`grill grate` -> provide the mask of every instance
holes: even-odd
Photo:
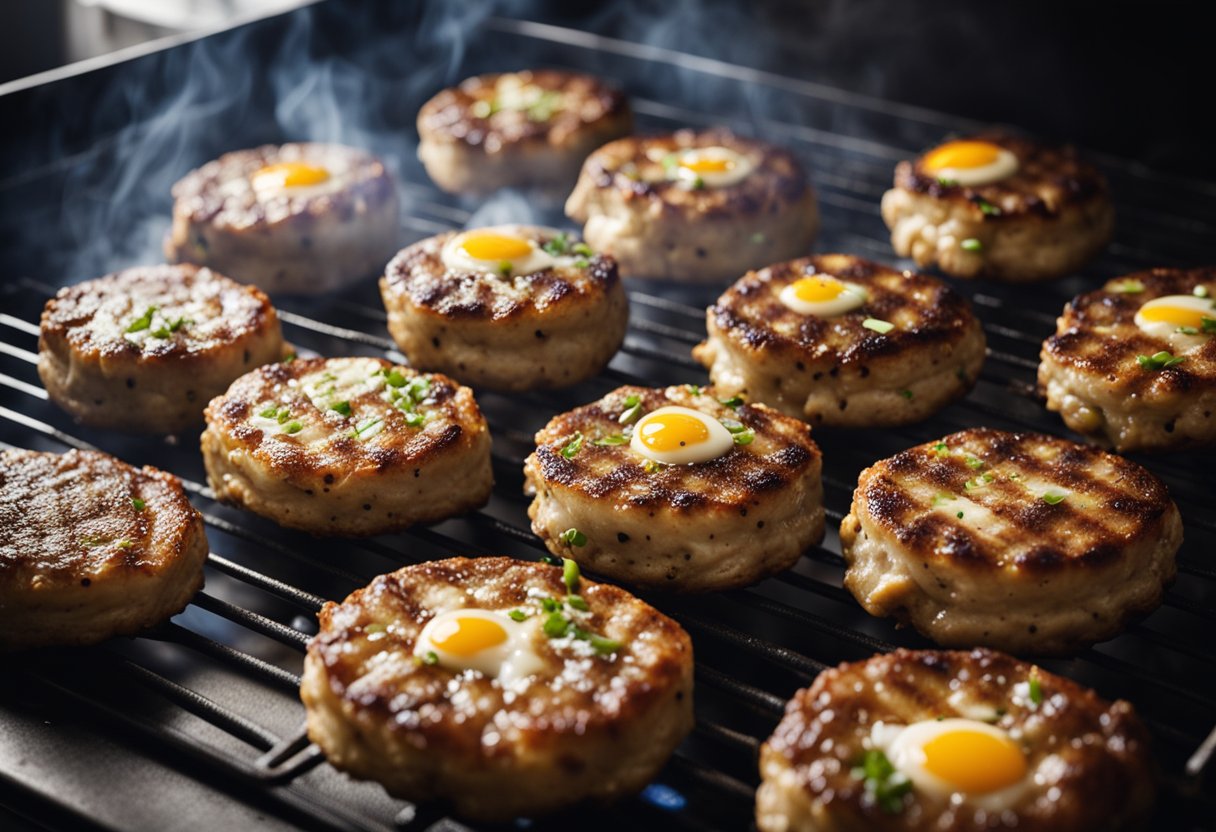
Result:
[[[52,770],[31,772],[16,762],[39,741],[99,764],[113,746],[200,782],[289,826],[331,829],[456,830],[466,828],[449,818],[387,798],[376,786],[352,783],[331,770],[305,736],[296,691],[303,650],[324,599],[340,599],[384,570],[451,554],[505,553],[533,559],[544,549],[527,528],[521,469],[533,433],[554,413],[598,397],[619,384],[705,383],[705,375],[687,354],[703,333],[704,307],[719,290],[637,281],[628,284],[633,317],[624,348],[602,375],[567,392],[477,396],[494,432],[495,495],[484,509],[428,528],[362,541],[316,541],[213,501],[192,436],[159,444],[79,428],[48,401],[34,371],[38,314],[55,287],[24,276],[0,288],[0,446],[56,450],[99,447],[135,464],[153,463],[181,476],[208,525],[207,589],[175,620],[142,637],[85,649],[47,650],[18,660],[0,683],[0,720],[13,728],[17,744],[0,750],[0,802],[56,827],[141,826],[130,789],[109,794],[81,785],[64,787]],[[697,728],[646,793],[578,822],[587,829],[661,825],[689,829],[741,829],[751,821],[758,745],[774,727],[788,696],[825,667],[901,646],[927,646],[919,637],[868,617],[841,586],[843,563],[831,521],[828,538],[790,571],[758,586],[702,598],[648,598],[692,632],[697,650]],[[684,54],[525,21],[490,19],[483,29],[535,63],[583,69],[614,77],[631,91],[642,130],[728,122],[789,146],[808,163],[822,204],[823,228],[818,251],[843,250],[889,262],[893,259],[876,207],[896,160],[966,124],[959,119]],[[921,425],[882,431],[819,431],[828,517],[837,524],[847,509],[858,471],[876,459],[952,431],[978,425],[1062,433],[1062,425],[1032,397],[1038,348],[1066,299],[1102,277],[1201,257],[1216,222],[1216,188],[1160,177],[1130,162],[1103,157],[1123,221],[1115,245],[1086,275],[1031,289],[962,284],[985,324],[991,353],[972,395]],[[1178,582],[1160,610],[1118,638],[1069,659],[1044,661],[1044,667],[1136,704],[1152,731],[1166,782],[1157,825],[1182,829],[1216,816],[1216,797],[1200,788],[1201,770],[1216,741],[1216,692],[1202,681],[1216,673],[1216,651],[1204,637],[1216,615],[1216,571],[1204,558],[1216,546],[1211,477],[1193,456],[1172,455],[1141,460],[1170,485],[1187,526]],[[386,331],[375,286],[370,281],[336,301],[280,300],[287,337],[302,350],[326,355],[371,354],[402,360]],[[462,225],[471,215],[459,202],[434,190],[416,168],[405,169],[403,236],[411,240]],[[672,85],[676,72],[717,89],[717,107],[699,109],[693,84]],[[45,719],[103,738],[47,736],[30,726]],[[457,77],[485,69],[471,50]],[[745,111],[724,111],[722,101],[745,101]],[[546,209],[539,219],[564,226],[559,214]],[[676,102],[661,91],[680,88]]]

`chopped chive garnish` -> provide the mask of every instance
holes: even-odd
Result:
[[[552,612],[547,617],[543,625],[543,630],[545,634],[551,638],[559,638],[565,636],[572,623],[560,612]]]
[[[589,610],[589,606],[585,600],[581,595],[574,594],[567,596],[566,603],[573,609],[585,612]]]
[[[561,566],[563,559],[555,555],[546,552],[540,556],[541,562],[554,566]]]
[[[117,542],[117,546],[121,549],[128,549],[132,548],[135,544],[131,540],[126,538],[122,538]]]
[[[285,407],[278,410],[275,418],[279,424],[283,424],[291,419],[290,410]]]
[[[584,269],[590,265],[590,261],[586,258],[580,258],[574,259],[573,264],[575,268]]]
[[[689,186],[692,190],[699,190],[705,188],[705,181],[699,174],[690,181]]]
[[[338,402],[334,402],[330,404],[330,409],[344,416],[350,416],[352,411],[349,401],[342,401]]]
[[[278,413],[278,408],[274,406],[270,406],[260,411],[258,415],[263,418],[270,419],[275,419]]]
[[[429,666],[437,665],[439,660],[435,651],[427,651],[422,658],[423,663]]]
[[[935,495],[932,502],[932,506],[936,507],[946,502],[957,500],[957,496],[944,492],[940,492]]]
[[[702,395],[703,390],[701,386],[693,384],[686,385],[686,389],[689,393],[691,395],[695,397]]]
[[[881,334],[886,334],[895,328],[894,324],[884,320],[872,318],[866,318],[862,323],[863,327]]]
[[[501,261],[498,266],[498,273],[504,277],[509,277],[513,270],[513,263],[510,261]]]
[[[155,337],[165,339],[169,338],[172,334],[177,332],[188,321],[183,317],[178,317],[176,320],[170,323],[163,324],[151,333]]]
[[[722,405],[732,409],[736,409],[744,404],[744,400],[738,395],[719,401]]]
[[[943,177],[938,177],[937,181],[940,186],[947,187],[953,187],[958,185],[958,181],[949,178]]]
[[[1032,673],[1028,680],[1028,693],[1030,701],[1036,706],[1040,705],[1043,700],[1043,694],[1040,680],[1037,673]]]
[[[573,593],[577,590],[580,579],[580,573],[578,565],[573,559],[563,559],[563,580],[567,588],[568,592]]]
[[[942,442],[939,442],[932,446],[934,451],[938,456],[944,456],[948,454],[948,447],[946,443]]]
[[[643,464],[643,470],[647,473],[653,474],[662,469],[663,464],[651,459],[646,459]]]
[[[728,418],[723,418],[718,421],[731,433],[734,434],[742,432],[747,429],[744,424],[736,420]]]
[[[641,413],[642,406],[638,395],[631,395],[626,398],[624,403],[625,409],[621,414],[618,420],[620,424],[629,424],[637,420]]]
[[[964,516],[964,512],[960,510],[956,513],[957,518],[962,519]]]
[[[567,234],[561,231],[557,236],[543,244],[541,248],[548,253],[554,255],[565,255],[569,249],[569,243]]]
[[[904,798],[912,789],[912,784],[908,777],[894,767],[883,751],[876,749],[870,749],[865,751],[860,764],[852,770],[853,777],[864,781],[865,790],[882,810],[890,814],[898,813],[903,808]]]
[[[571,249],[573,253],[585,257],[591,257],[595,255],[594,250],[589,245],[584,242],[580,242],[573,245]]]
[[[292,352],[284,356],[281,363],[291,363],[297,359],[297,353]]]
[[[386,381],[389,386],[396,388],[403,387],[407,381],[404,375],[398,370],[394,368],[386,373],[385,374]]]
[[[586,545],[587,541],[587,536],[575,528],[570,528],[560,534],[559,539],[562,543],[576,547],[582,547]]]
[[[963,240],[960,245],[963,250],[971,252],[977,252],[982,250],[982,245],[981,241],[975,238],[968,238]]]
[[[983,468],[985,464],[982,460],[972,456],[968,456],[965,460],[965,464],[974,470],[978,470]]]
[[[1180,326],[1174,331],[1180,334],[1191,335],[1198,335],[1200,331],[1197,328],[1189,326]]]
[[[679,161],[679,154],[674,152],[668,154],[661,159],[661,164],[665,172],[669,178],[676,175],[680,166]]]
[[[905,389],[900,391],[900,395],[906,399],[910,400],[915,396],[911,390]]]
[[[547,597],[541,599],[541,604],[542,610],[548,613],[558,612],[561,609],[562,603],[553,598]],[[561,565],[560,562],[556,565]]]
[[[511,619],[517,622],[521,622],[529,618],[522,610],[516,609],[511,611],[507,614]]]
[[[1117,293],[1134,294],[1141,293],[1145,290],[1145,286],[1141,281],[1133,279],[1127,279],[1115,284],[1110,288]]]
[[[620,641],[594,634],[588,634],[587,640],[596,652],[602,655],[605,655],[617,652],[622,646]]]
[[[1181,363],[1186,360],[1185,356],[1173,356],[1169,351],[1159,351],[1151,356],[1147,356],[1142,354],[1137,356],[1137,362],[1141,368],[1151,370],[1159,370],[1171,367]]]
[[[565,459],[570,459],[577,455],[582,448],[584,441],[584,435],[580,432],[576,432],[573,438],[561,449],[561,454]]]
[[[134,496],[131,500],[132,506],[137,510],[142,510],[146,507],[146,502],[142,499]]]
[[[1041,499],[1049,505],[1057,505],[1066,499],[1067,495],[1062,493],[1052,491],[1048,491],[1041,496]]]
[[[975,197],[974,201],[984,215],[991,216],[998,216],[1002,214],[1001,209],[995,205],[980,197]]]
[[[300,432],[303,427],[302,423],[298,421],[292,421],[284,426],[284,431],[289,434],[294,434]]]
[[[405,422],[408,427],[415,428],[422,426],[426,419],[425,414],[417,412],[406,412],[404,418]]]
[[[365,421],[356,427],[349,435],[353,438],[360,439],[364,438],[364,435],[374,430],[383,421],[381,417],[375,417]]]
[[[1216,333],[1216,318],[1211,318],[1204,316],[1201,319],[1201,331],[1205,334],[1209,334]]]
[[[992,483],[995,479],[995,475],[989,472],[984,472],[978,477],[985,483]]]
[[[733,440],[736,445],[747,445],[752,443],[755,438],[755,430],[748,428],[743,431],[733,434]]]
[[[377,622],[368,625],[364,627],[364,633],[382,633],[387,631],[387,624]]]
[[[625,444],[629,442],[629,438],[621,434],[614,434],[591,441],[593,445],[602,446],[616,446]]]
[[[157,310],[157,306],[148,306],[143,315],[137,318],[125,328],[125,332],[129,333],[133,333],[149,329],[153,316]]]

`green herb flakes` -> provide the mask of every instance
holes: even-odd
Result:
[[[1036,707],[1042,704],[1043,700],[1043,694],[1041,682],[1036,672],[1032,672],[1028,680],[1028,695],[1029,699]]]
[[[158,307],[149,305],[143,315],[132,321],[125,329],[125,333],[133,333],[149,329],[154,315]]]
[[[578,588],[580,580],[580,572],[578,564],[573,560],[567,558],[563,560],[563,580],[569,593],[575,593]],[[583,540],[585,545],[586,540],[585,537]]]
[[[880,334],[884,334],[888,333],[895,328],[894,324],[884,320],[872,318],[867,318],[861,323],[864,328],[871,330]]]
[[[965,460],[966,465],[974,470],[978,470],[984,468],[985,464],[983,461],[973,456],[968,456]]]
[[[570,528],[563,532],[559,536],[559,541],[567,545],[575,547],[582,547],[586,545],[588,541],[587,536],[575,528]]]
[[[527,619],[528,615],[520,609],[510,610],[507,616],[516,622],[521,622]]]
[[[567,459],[571,459],[579,453],[583,446],[584,442],[584,435],[580,432],[576,432],[573,437],[561,450],[561,455]]]
[[[982,250],[983,246],[980,240],[973,238],[968,238],[961,241],[960,246],[963,250],[971,252],[978,252]]]
[[[1112,285],[1111,291],[1124,294],[1136,294],[1141,293],[1145,290],[1145,286],[1141,281],[1133,279],[1127,279]]]
[[[132,497],[131,501],[133,508],[138,511],[142,511],[146,507],[146,503],[143,499],[136,497]]]
[[[1041,495],[1041,499],[1046,503],[1050,505],[1056,505],[1062,502],[1066,499],[1067,495],[1065,494],[1053,491],[1049,491]]]
[[[565,255],[569,250],[569,240],[568,236],[565,232],[561,232],[554,238],[542,244],[541,249],[548,253],[556,256]]]
[[[1137,361],[1140,367],[1144,369],[1155,371],[1172,367],[1186,361],[1186,356],[1173,356],[1169,351],[1159,351],[1151,356],[1147,356],[1142,354],[1137,356]]]
[[[912,784],[908,777],[894,767],[883,751],[876,749],[865,750],[861,763],[852,770],[853,778],[864,781],[865,791],[884,812],[895,814],[902,810],[904,803],[903,799],[912,789]]]
[[[334,411],[344,416],[350,416],[352,411],[351,406],[349,401],[342,401],[338,402],[332,402],[330,405],[330,410]]]
[[[618,418],[619,424],[630,424],[638,419],[642,411],[642,407],[639,395],[630,395],[625,399],[624,404],[625,409]]]
[[[551,638],[560,638],[565,636],[571,627],[571,622],[560,612],[555,611],[549,614],[546,618],[543,624],[543,631],[545,635]]]
[[[592,441],[592,445],[603,446],[617,446],[626,444],[630,441],[629,437],[622,434],[612,434]]]

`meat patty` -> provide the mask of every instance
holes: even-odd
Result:
[[[479,388],[513,391],[569,386],[595,375],[604,368],[623,342],[629,315],[628,302],[613,259],[554,229],[525,226],[505,226],[460,233],[450,232],[421,241],[399,253],[390,263],[380,283],[391,335],[414,367],[444,372]],[[522,260],[476,260],[463,253],[462,240],[484,243],[490,236],[509,247],[513,241],[530,250]]]
[[[799,162],[786,150],[717,129],[700,132],[685,129],[667,136],[622,138],[598,149],[586,159],[578,183],[566,204],[566,215],[585,225],[584,235],[591,246],[615,256],[624,276],[710,282],[732,280],[747,270],[807,253],[820,223],[814,193]]]
[[[1050,654],[1070,652],[1116,635],[1128,621],[1156,609],[1175,574],[1175,554],[1182,541],[1181,518],[1163,483],[1141,466],[1100,450],[1048,436],[979,428],[961,432],[905,451],[862,471],[850,511],[841,524],[842,553],[848,565],[844,583],[867,611],[876,616],[896,616],[945,647],[983,645],[1015,652]]]
[[[204,583],[203,566],[209,551],[202,518],[190,504],[177,477],[149,466],[139,470],[101,452],[74,450],[62,455],[24,450],[0,450],[0,651],[55,645],[88,645],[119,635],[131,635],[158,624],[182,610]]]
[[[175,433],[201,425],[204,404],[251,368],[282,359],[286,351],[277,314],[266,295],[255,287],[243,286],[206,268],[182,265],[133,268],[63,289],[47,303],[42,314],[37,369],[51,399],[83,424],[118,430],[151,433]]]
[[[714,390],[682,386],[663,389],[621,387],[594,403],[557,416],[536,435],[537,449],[525,460],[525,491],[535,497],[528,510],[533,530],[553,553],[574,559],[591,571],[631,585],[698,593],[747,585],[792,566],[807,548],[820,542],[824,533],[820,453],[808,426],[762,405],[720,402]],[[661,464],[632,449],[634,429],[658,408],[672,406],[687,407],[732,430],[723,454],[689,464]]]
[[[1051,410],[1059,412],[1069,428],[1113,444],[1119,451],[1168,450],[1216,445],[1216,300],[1216,268],[1185,269],[1159,268],[1110,281],[1103,288],[1072,299],[1058,320],[1057,332],[1043,343],[1037,380]],[[1167,326],[1146,331],[1137,325],[1137,313],[1151,300],[1179,295],[1193,298],[1196,306],[1206,310],[1197,327]]]
[[[693,655],[690,638],[677,623],[618,588],[581,579],[560,568],[499,557],[455,558],[412,566],[378,577],[340,604],[328,603],[320,614],[321,630],[308,647],[301,692],[308,714],[308,732],[332,764],[358,778],[377,780],[392,794],[410,801],[448,801],[460,816],[477,820],[503,820],[548,812],[589,799],[606,800],[639,790],[654,776],[692,726]],[[454,659],[427,649],[423,627],[440,615],[473,609],[497,633],[513,630],[513,651],[475,670],[450,665],[476,663],[497,649],[483,627],[469,634]],[[507,679],[507,662],[527,663],[526,672]]]
[[[226,393],[212,400],[206,411],[207,428],[202,435],[202,450],[209,482],[218,499],[239,505],[288,527],[320,535],[374,535],[440,520],[484,504],[491,493],[490,434],[471,391],[440,374],[422,374],[377,358],[304,359],[262,367],[236,380]]]
[[[892,244],[899,257],[912,257],[920,267],[934,265],[947,274],[961,278],[985,277],[1012,282],[1038,281],[1074,272],[1101,251],[1113,236],[1114,210],[1105,179],[1097,169],[1080,159],[1072,147],[1054,147],[1003,133],[989,133],[964,140],[989,143],[1010,152],[1016,160],[1016,170],[1004,178],[971,186],[943,178],[925,166],[927,154],[896,165],[894,187],[883,195],[881,213],[892,234]]]
[[[850,255],[826,254],[774,265],[743,276],[707,310],[707,340],[693,349],[693,357],[708,368],[715,387],[724,394],[740,395],[819,425],[857,427],[898,425],[922,420],[950,402],[965,395],[977,380],[985,355],[985,336],[966,299],[936,279],[910,272],[899,272]],[[797,312],[782,302],[781,293],[797,281],[811,275],[825,275],[864,289],[865,301],[847,311],[828,316]]]
[[[762,832],[981,832],[1001,827],[1056,832],[1139,829],[1147,822],[1156,790],[1146,730],[1127,701],[1107,702],[1085,687],[1006,655],[981,648],[965,652],[900,650],[822,672],[810,687],[795,693],[779,726],[760,752],[762,783],[757,793],[757,825]],[[1025,772],[1014,784],[986,793],[958,789],[956,784],[934,789],[925,769],[932,764],[923,744],[908,743],[912,730],[931,736],[938,726],[1003,737],[1015,747],[1004,766]],[[941,743],[932,751],[942,767],[972,782],[998,764],[981,744],[971,748],[955,741],[953,750]],[[919,750],[909,765],[884,767],[899,759],[900,744]],[[998,741],[996,748],[1004,758],[1011,753]]]
[[[417,153],[429,176],[441,189],[453,193],[484,194],[503,187],[527,187],[564,193],[575,181],[583,161],[593,150],[609,141],[628,134],[632,127],[632,116],[625,96],[592,76],[555,70],[535,70],[472,77],[453,88],[443,90],[423,106],[416,122],[421,141]]]
[[[173,186],[173,225],[164,247],[169,262],[206,265],[275,294],[312,294],[336,290],[380,271],[397,247],[398,201],[395,186],[381,161],[361,150],[337,145],[305,143],[266,146],[228,153],[192,172]]]

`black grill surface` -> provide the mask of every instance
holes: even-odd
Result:
[[[22,151],[29,164],[0,183],[0,222],[21,236],[9,242],[0,300],[0,446],[56,451],[95,446],[134,464],[153,464],[179,474],[205,518],[211,547],[206,587],[182,615],[143,637],[5,658],[0,680],[0,823],[72,829],[277,828],[443,830],[466,828],[429,805],[411,806],[334,772],[305,737],[297,688],[303,652],[323,600],[340,599],[375,575],[412,563],[452,555],[506,554],[533,560],[544,550],[528,528],[520,469],[533,435],[552,415],[626,384],[707,383],[688,351],[704,334],[704,309],[722,288],[630,282],[631,324],[625,347],[598,378],[559,393],[478,394],[493,430],[496,489],[487,508],[438,525],[363,541],[316,540],[215,502],[207,488],[195,436],[145,440],[81,428],[49,402],[34,370],[40,309],[57,287],[144,254],[116,236],[169,209],[166,193],[149,191],[217,153],[270,140],[313,137],[285,131],[255,111],[263,93],[255,82],[239,119],[226,104],[205,115],[188,108],[173,116],[198,127],[197,141],[185,156],[140,161],[158,177],[129,189],[132,218],[107,217],[113,239],[97,240],[69,226],[91,206],[65,183],[88,183],[122,160],[119,138],[154,142],[159,125],[120,124],[104,136],[97,125],[44,142],[56,122],[35,120]],[[1114,186],[1120,221],[1116,242],[1083,275],[1032,288],[956,282],[984,322],[990,348],[983,375],[972,394],[919,426],[877,431],[816,431],[823,453],[829,536],[791,571],[751,588],[692,599],[647,596],[691,632],[697,653],[696,730],[644,794],[605,810],[583,810],[537,827],[743,829],[751,824],[758,747],[775,725],[788,697],[826,667],[902,646],[930,646],[916,635],[867,616],[841,585],[843,568],[836,531],[862,467],[911,445],[974,425],[1067,433],[1032,393],[1038,352],[1066,299],[1108,277],[1151,266],[1200,264],[1216,228],[1216,187],[1161,177],[1129,160],[1097,157]],[[327,61],[342,60],[376,80],[365,95],[378,113],[377,130],[319,136],[369,144],[397,169],[405,199],[402,244],[465,224],[481,203],[463,203],[434,190],[414,160],[410,123],[423,95],[473,72],[543,64],[609,76],[630,92],[644,132],[723,123],[792,148],[812,173],[824,219],[817,251],[842,251],[895,263],[877,208],[896,161],[971,125],[959,119],[687,54],[528,21],[484,17],[453,48],[400,56],[388,71],[379,63],[393,42],[300,36]],[[1183,514],[1185,530],[1178,581],[1159,610],[1111,642],[1042,666],[1134,704],[1151,728],[1164,785],[1155,829],[1206,828],[1216,816],[1216,798],[1203,780],[1201,747],[1215,723],[1216,520],[1211,455],[1165,455],[1138,459],[1166,481]],[[400,356],[390,339],[372,278],[339,297],[315,301],[276,297],[288,337],[304,354]],[[165,87],[211,43],[228,44],[228,34],[29,93],[35,110],[155,67]],[[314,14],[305,10],[249,28],[251,73]],[[499,199],[477,219],[533,219],[568,228],[559,209]],[[59,236],[34,233],[50,222]],[[422,75],[426,90],[404,80]]]

